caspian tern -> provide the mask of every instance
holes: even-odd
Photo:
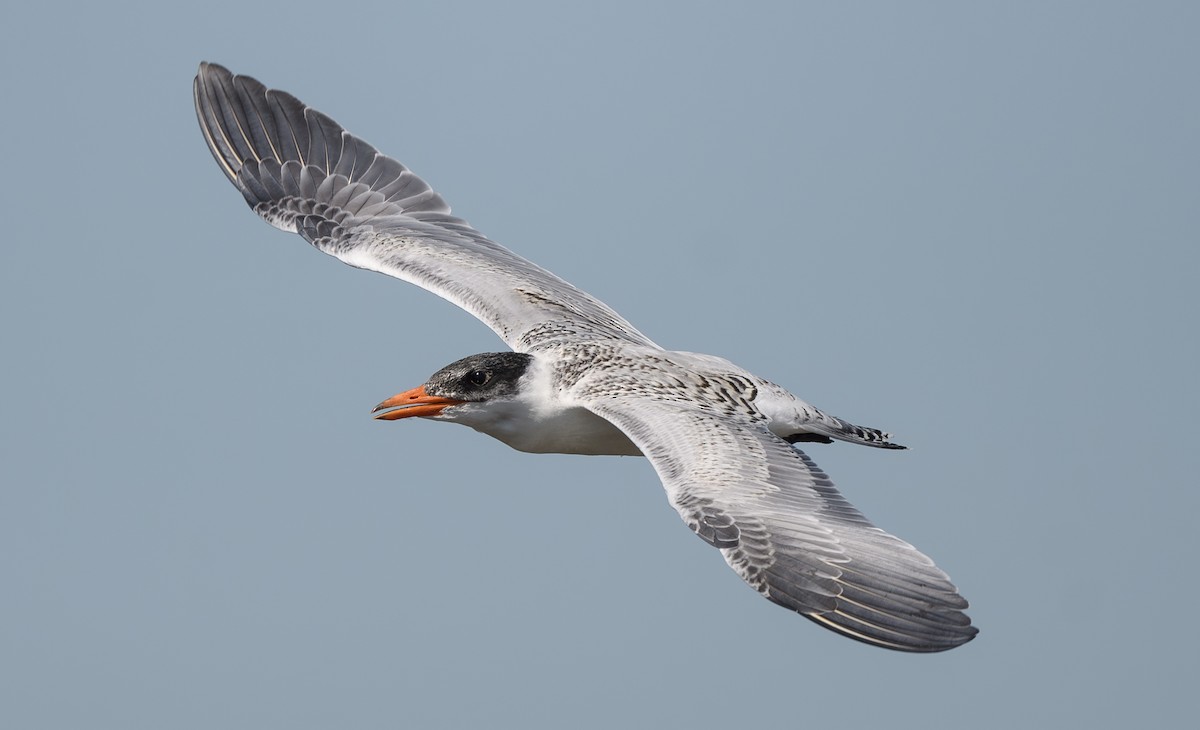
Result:
[[[886,648],[918,652],[941,651],[962,645],[978,633],[962,610],[968,606],[944,572],[914,547],[874,526],[841,496],[824,472],[795,443],[839,441],[898,450],[887,434],[828,415],[777,386],[719,357],[662,349],[602,302],[487,238],[450,212],[449,206],[421,178],[296,98],[214,64],[203,63],[193,86],[200,127],[217,162],[256,213],[278,229],[300,234],[315,247],[355,267],[376,271],[416,284],[460,306],[490,327],[513,351],[473,355],[442,368],[421,386],[386,399],[376,408],[382,421],[416,417],[462,423],[527,453],[646,455],[656,470],[671,504],[696,535],[716,548],[744,581],[770,600],[849,637]]]

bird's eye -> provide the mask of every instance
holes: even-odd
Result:
[[[490,371],[480,370],[474,370],[468,374],[467,379],[469,383],[475,386],[483,386],[491,379],[492,375]]]

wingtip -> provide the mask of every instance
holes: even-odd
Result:
[[[225,66],[219,63],[205,60],[201,60],[199,63],[199,67],[200,71],[211,70],[216,73],[232,74]]]
[[[971,624],[965,614],[961,615],[969,622],[951,631],[942,631],[917,635],[907,635],[871,630],[868,625],[848,622],[835,611],[830,615],[814,612],[800,612],[804,617],[825,628],[864,644],[900,652],[929,654],[948,651],[971,642],[979,633],[978,628]]]
[[[193,84],[193,98],[198,121],[208,147],[214,158],[228,179],[236,185],[237,171],[241,163],[223,131],[220,115],[219,87],[229,86],[233,75],[224,67],[214,63],[202,61],[199,65]]]
[[[198,67],[196,77],[197,82],[201,82],[213,76],[217,76],[232,77],[233,75],[227,68],[220,64],[214,62],[204,61],[200,61]]]

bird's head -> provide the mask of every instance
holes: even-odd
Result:
[[[454,407],[466,404],[505,400],[515,398],[519,392],[518,382],[527,371],[533,359],[529,354],[511,352],[474,354],[450,364],[433,374],[423,385],[395,395],[376,406],[376,420],[396,420],[414,416],[454,420]]]

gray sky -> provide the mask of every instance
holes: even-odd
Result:
[[[7,230],[0,303],[5,339],[0,475],[0,704],[7,726],[25,728],[803,726],[1173,726],[1195,711],[1195,528],[1200,134],[1200,13],[1194,3],[589,4],[359,2],[336,11],[301,0],[271,7],[214,1],[182,11],[144,2],[66,8],[28,3],[9,11],[1,72],[6,173],[0,180]],[[193,115],[190,83],[200,60],[216,61],[301,97],[416,171],[481,231],[605,300],[664,346],[723,355],[836,415],[892,431],[907,453],[814,444],[808,450],[868,517],[932,555],[970,599],[980,637],[947,655],[903,656],[848,641],[760,599],[678,520],[644,459],[522,455],[463,427],[370,421],[370,407],[463,355],[504,347],[481,323],[420,289],[342,265],[256,219],[208,155]]]

